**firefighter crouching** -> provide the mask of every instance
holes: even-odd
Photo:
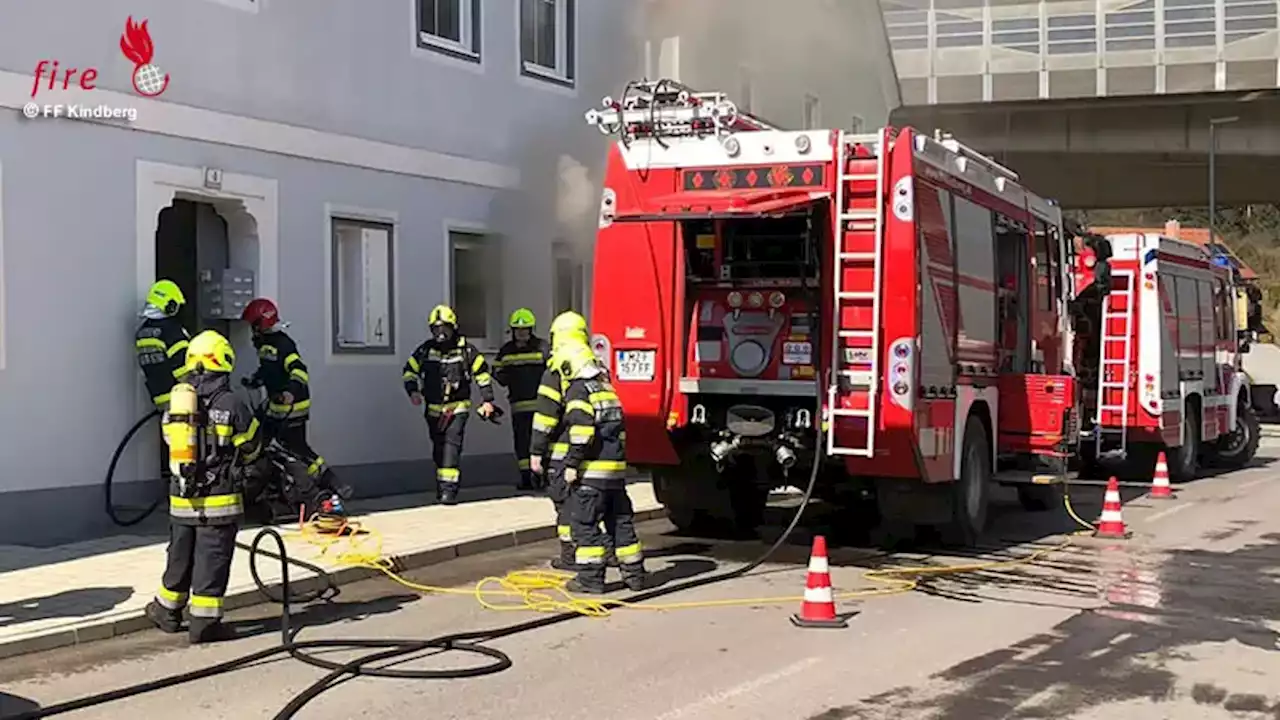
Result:
[[[494,362],[494,377],[499,384],[507,388],[511,411],[514,448],[520,472],[519,489],[526,490],[542,485],[541,476],[532,471],[530,458],[531,436],[540,380],[549,360],[550,350],[548,344],[534,334],[536,318],[532,311],[525,307],[512,312],[508,322],[513,337],[500,348]]]
[[[426,404],[425,415],[433,448],[433,458],[436,469],[436,499],[448,505],[456,504],[460,478],[459,470],[466,425],[471,407],[471,384],[473,380],[480,390],[482,402],[476,413],[488,420],[495,414],[492,380],[488,364],[481,353],[457,332],[457,316],[451,308],[440,304],[431,310],[428,320],[431,336],[413,351],[403,367],[404,388],[414,405]]]
[[[185,355],[190,338],[188,333],[177,316],[178,312],[185,303],[185,298],[179,287],[171,280],[159,280],[151,287],[140,315],[144,319],[134,335],[138,363],[143,373],[147,390],[158,411],[163,412],[166,408],[171,390],[177,379],[184,373]]]
[[[257,458],[261,450],[259,423],[249,406],[234,394],[229,382],[236,356],[228,339],[213,331],[204,331],[191,340],[186,356],[187,376],[174,387],[163,426],[170,453],[170,535],[167,564],[156,597],[146,606],[146,615],[162,632],[180,633],[184,607],[189,613],[188,637],[193,644],[214,641],[234,635],[221,622],[237,530],[244,516],[240,485],[243,469]]]
[[[565,586],[571,592],[604,593],[608,549],[613,545],[624,582],[629,589],[640,590],[645,587],[647,578],[641,545],[634,524],[634,510],[626,489],[627,469],[622,406],[609,381],[607,371],[588,348],[584,346],[562,359],[556,357],[564,390],[564,416],[561,422],[567,427],[569,446],[564,462],[563,479],[569,490],[567,504],[578,575]]]

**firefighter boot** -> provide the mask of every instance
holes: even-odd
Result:
[[[599,595],[606,592],[605,584],[603,574],[597,571],[585,572],[580,570],[577,576],[567,582],[564,589],[571,593]]]
[[[457,499],[458,489],[456,483],[442,483],[442,488],[438,491],[441,504],[452,506],[457,504]]]
[[[530,470],[522,470],[520,480],[517,489],[522,491],[527,490],[533,490],[536,486],[533,474]]]
[[[575,547],[572,542],[565,542],[561,541],[559,556],[551,560],[550,565],[553,569],[570,572],[577,572],[579,568],[576,563],[575,551]]]
[[[233,629],[227,626],[220,620],[213,620],[202,618],[192,618],[190,623],[188,640],[190,644],[201,644],[219,642],[234,639],[237,635]]]
[[[173,634],[181,632],[182,617],[180,613],[166,609],[153,599],[146,606],[144,612],[148,620],[164,633]]]

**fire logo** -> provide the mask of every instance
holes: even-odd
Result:
[[[154,53],[154,47],[147,28],[147,21],[143,20],[140,24],[134,22],[131,16],[126,21],[125,31],[120,40],[120,46],[123,53],[135,66],[132,75],[132,83],[135,91],[140,95],[147,97],[157,97],[167,89],[169,78],[158,66],[151,63]]]

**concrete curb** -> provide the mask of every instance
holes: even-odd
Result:
[[[141,608],[106,613],[90,620],[70,621],[66,624],[0,640],[0,659],[98,641],[142,631],[153,627],[145,617]],[[555,525],[544,523],[461,539],[445,545],[418,550],[390,557],[397,571],[404,572],[446,562],[454,559],[522,546],[556,538]],[[231,587],[224,601],[225,610],[231,610],[269,603],[255,585]],[[328,573],[336,585],[344,585],[382,575],[373,569],[348,567],[334,570]],[[291,579],[291,587],[303,592],[319,589],[323,584],[319,576]],[[658,507],[635,511],[636,522],[665,518],[665,509]],[[268,590],[280,589],[280,582],[267,583]],[[269,551],[275,550],[268,542],[264,547]]]

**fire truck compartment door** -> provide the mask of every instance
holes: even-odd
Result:
[[[825,191],[786,189],[770,190],[692,191],[675,193],[648,198],[641,206],[632,211],[621,212],[614,217],[614,222],[645,222],[690,219],[726,219],[756,217],[789,213],[805,209],[811,204],[830,197],[830,193]]]
[[[1073,407],[1075,394],[1073,377],[1068,376],[1029,374],[1006,374],[999,378],[998,442],[1002,451],[1037,453],[1057,451],[1068,430],[1066,425],[1067,411]]]

